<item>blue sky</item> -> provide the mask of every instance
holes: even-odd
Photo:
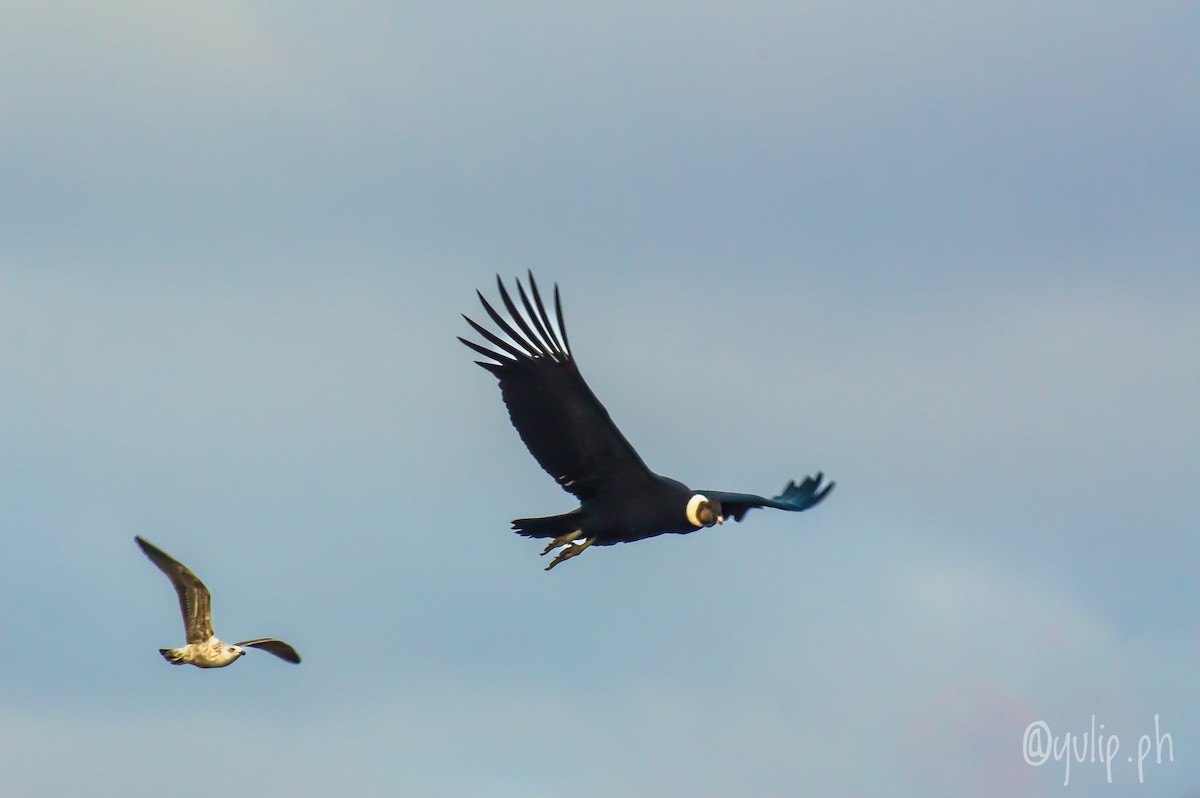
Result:
[[[575,796],[1194,796],[1200,788],[1198,453],[1200,250],[1200,12],[1188,3],[838,4],[365,3],[13,4],[0,7],[0,565],[0,789],[18,796],[202,794],[187,778],[200,766],[256,795]],[[591,551],[546,575],[536,545],[508,532],[509,520],[575,506],[533,462],[509,425],[494,382],[457,341],[479,289],[528,270],[561,287],[573,349],[589,382],[650,467],[697,487],[769,493],[818,468],[840,483],[825,505],[801,515],[755,511],[744,524]],[[155,649],[183,642],[171,587],[132,543],[139,533],[192,567],[213,590],[216,631],[228,639],[277,634],[306,657],[296,669],[256,652],[222,672],[169,667]],[[1040,719],[1056,734],[1088,732],[1093,717],[1121,742],[1110,786],[1099,762],[1027,766],[1020,753],[1024,729]],[[1174,763],[1128,763],[1157,716],[1174,743]]]

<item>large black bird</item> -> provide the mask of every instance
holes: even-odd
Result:
[[[780,496],[770,499],[755,495],[717,491],[693,491],[680,482],[651,472],[619,430],[583,378],[569,349],[558,287],[554,291],[555,330],[530,271],[529,294],[517,279],[517,293],[525,312],[523,316],[498,276],[498,290],[509,317],[506,321],[477,290],[483,308],[509,340],[500,337],[464,315],[469,325],[492,345],[490,349],[460,337],[460,341],[489,360],[476,362],[496,376],[514,428],[540,465],[566,490],[580,499],[580,508],[562,515],[513,520],[513,530],[526,537],[552,539],[541,554],[563,547],[546,570],[592,546],[631,542],[669,532],[682,534],[721,523],[728,517],[740,522],[749,510],[762,506],[801,512],[821,502],[834,487],[833,481],[822,487],[822,473],[807,478],[799,485],[790,480]]]

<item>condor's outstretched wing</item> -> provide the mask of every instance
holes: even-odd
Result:
[[[210,592],[202,582],[191,570],[139,536],[135,536],[135,541],[146,555],[171,581],[177,593],[185,627],[187,644],[205,642],[213,636]]]
[[[704,490],[696,491],[710,499],[715,499],[720,502],[724,516],[740,522],[749,510],[760,507],[767,507],[791,511],[801,511],[806,510],[820,503],[835,486],[836,482],[830,482],[821,488],[823,474],[819,472],[814,476],[806,477],[800,485],[791,480],[779,496],[769,499],[757,495]]]
[[[569,350],[558,287],[554,290],[555,330],[531,272],[528,276],[530,293],[517,280],[517,292],[526,316],[522,316],[499,277],[497,283],[501,299],[508,314],[507,321],[477,292],[485,311],[508,340],[498,336],[464,315],[465,321],[493,347],[488,348],[459,337],[459,341],[490,360],[476,362],[496,376],[512,423],[534,458],[562,487],[582,500],[592,497],[605,486],[626,485],[652,480],[653,476],[585,382]]]

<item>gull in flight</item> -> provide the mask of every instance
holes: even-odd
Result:
[[[214,634],[211,616],[211,598],[209,590],[191,570],[139,536],[134,539],[145,554],[171,581],[177,592],[185,626],[187,644],[180,648],[159,650],[163,657],[169,662],[176,665],[191,664],[201,668],[216,668],[228,666],[246,653],[244,647],[259,648],[291,663],[300,663],[300,657],[293,647],[287,643],[273,638],[261,638],[245,641],[232,645],[220,641]]]

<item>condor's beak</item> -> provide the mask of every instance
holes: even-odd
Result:
[[[720,514],[717,518],[717,523],[719,524],[723,524],[724,520],[724,516]]]

